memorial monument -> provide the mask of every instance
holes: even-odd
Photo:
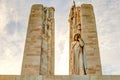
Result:
[[[70,43],[69,50],[70,54],[69,59],[69,70],[70,74],[68,75],[55,75],[54,72],[54,58],[55,52],[54,54],[55,46],[54,48],[55,40],[55,35],[54,37],[55,31],[55,26],[54,13],[55,9],[52,7],[45,7],[41,4],[34,4],[31,9],[28,25],[27,33],[26,37],[26,41],[24,51],[23,61],[21,75],[0,75],[0,80],[120,80],[120,76],[118,75],[102,75],[102,71],[100,59],[100,55],[98,41],[96,26],[94,11],[93,6],[90,4],[83,4],[80,6],[76,6],[74,1],[73,0],[73,4],[70,10],[69,19],[70,36],[69,38],[70,40],[69,45]]]

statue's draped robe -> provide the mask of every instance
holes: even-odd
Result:
[[[84,43],[81,39],[78,43],[78,41],[73,41],[72,44],[72,48],[73,62],[73,66],[74,66],[73,70],[75,75],[82,74],[84,74],[83,61],[84,61],[82,57],[83,57],[82,54],[82,48],[84,45]]]

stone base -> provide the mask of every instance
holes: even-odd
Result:
[[[88,76],[82,75],[84,76],[79,76],[75,75],[73,76],[65,75],[67,76],[63,75],[65,76],[60,75],[52,76],[47,76],[33,75],[26,75],[28,76],[24,75],[0,75],[0,80],[120,80],[120,75],[108,75],[96,76],[92,75],[94,76],[90,76],[86,75]]]

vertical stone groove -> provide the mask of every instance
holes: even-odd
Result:
[[[53,75],[54,73],[54,66],[51,65],[54,65],[54,48],[50,48],[54,45],[54,25],[53,26],[54,20],[54,8],[52,7],[44,7],[43,5],[39,4],[35,4],[34,6],[33,4],[31,11],[29,20],[27,33],[25,47],[23,59],[22,70],[21,74],[24,75]],[[53,43],[50,43],[50,41],[53,41]],[[53,30],[51,30],[52,28]]]

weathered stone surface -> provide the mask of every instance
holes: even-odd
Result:
[[[70,38],[69,42],[70,40],[69,45],[70,43],[69,52],[70,52],[69,55],[70,55],[69,60],[69,69],[70,75],[74,74],[74,70],[73,65],[74,67],[73,58],[73,57],[71,49],[71,45],[74,40],[74,35],[77,33],[79,33],[79,31],[78,29],[82,28],[78,26],[80,25],[78,24],[81,24],[81,7],[75,7],[75,5],[73,5],[70,11],[69,18],[70,27],[70,31],[69,36],[70,34]]]
[[[86,75],[88,76],[83,75],[85,76],[80,75],[82,76],[75,75],[73,76],[63,76],[65,75],[61,76],[47,76],[33,75],[20,75],[22,76],[18,75],[0,75],[0,80],[120,80],[120,76],[116,75],[112,76],[114,75],[106,75],[102,76],[98,75],[100,76],[96,75],[97,76],[93,75],[90,76]]]
[[[31,11],[29,20],[27,33],[25,47],[23,59],[22,70],[21,74],[24,75],[53,75],[54,73],[54,8],[50,7],[44,7],[43,5],[39,4],[35,4],[34,6],[33,4]]]
[[[95,18],[93,8],[91,4],[82,4],[81,7],[81,15],[82,31],[82,36],[85,42],[86,46],[85,45],[85,50],[87,61],[86,60],[88,67],[87,65],[88,71],[88,75],[94,74],[95,75],[101,75],[102,73],[100,58],[99,46],[98,41],[96,26]],[[91,54],[93,55],[88,55]]]
[[[69,19],[70,27],[70,46],[71,48],[71,43],[72,43],[74,38],[74,34],[79,33],[80,33],[85,43],[84,51],[86,58],[87,75],[100,75],[102,74],[101,65],[100,58],[99,49],[98,40],[96,26],[95,18],[93,8],[91,4],[82,4],[81,7],[76,7],[73,5],[70,11]],[[73,71],[73,64],[72,53],[70,49],[70,74],[70,75],[74,74]],[[78,23],[79,24],[81,24],[81,34],[78,29],[79,29]]]

